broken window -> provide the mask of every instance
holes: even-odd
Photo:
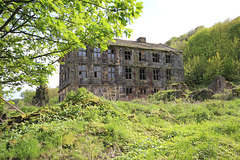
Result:
[[[108,67],[108,78],[110,79],[114,79],[115,77],[115,68],[113,67]]]
[[[139,52],[139,61],[142,61],[142,54],[143,53]]]
[[[132,75],[131,77],[132,73],[132,69],[128,67],[126,67],[125,70],[126,75],[126,79],[132,79]]]
[[[166,54],[166,63],[171,63],[171,56],[168,54]]]
[[[139,72],[140,76],[140,80],[145,80],[146,78],[146,68],[140,68]]]
[[[86,78],[87,76],[87,74],[86,65],[79,65],[79,78]]]
[[[79,56],[86,57],[87,56],[86,53],[86,49],[82,48],[80,48],[79,51]]]
[[[101,52],[100,48],[94,48],[94,57],[97,58],[101,57]]]
[[[114,59],[115,58],[114,51],[115,50],[108,49],[108,59]]]
[[[145,88],[141,88],[140,90],[140,94],[146,94],[146,89]]]
[[[166,77],[167,81],[170,81],[171,79],[172,73],[170,69],[167,69],[166,72]]]
[[[99,66],[94,66],[94,78],[101,78],[101,67]]]
[[[159,69],[153,69],[153,79],[155,80],[159,80]]]
[[[132,94],[132,88],[128,87],[126,89],[126,95]]]
[[[131,52],[129,51],[125,51],[125,60],[131,60]]]
[[[153,58],[153,62],[159,62],[159,54],[158,53],[154,53],[152,54]]]

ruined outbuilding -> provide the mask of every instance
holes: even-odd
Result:
[[[109,45],[108,50],[101,53],[100,49],[86,46],[86,49],[81,48],[71,52],[65,56],[61,61],[66,63],[60,65],[59,99],[61,101],[65,99],[67,93],[71,90],[76,91],[79,87],[84,87],[98,96],[102,96],[107,99],[114,100],[123,100],[128,101],[137,98],[145,98],[149,95],[164,89],[167,84],[180,82],[184,80],[183,55],[181,51],[162,44],[147,43],[145,37],[140,37],[135,41],[115,39],[116,42],[110,42]]]

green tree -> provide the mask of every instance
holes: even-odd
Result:
[[[42,84],[38,87],[37,88],[35,94],[35,96],[33,98],[33,105],[38,106],[44,106],[49,103],[49,97],[48,86],[44,84]]]
[[[106,51],[108,41],[114,41],[113,37],[121,37],[124,33],[128,38],[132,31],[126,27],[128,23],[133,23],[133,20],[139,17],[142,10],[142,2],[136,2],[136,0],[50,0],[0,0],[0,78],[0,84],[5,87],[10,87],[9,91],[17,85],[19,90],[24,82],[33,85],[38,85],[47,81],[47,77],[55,70],[54,65],[58,59],[70,51],[86,45],[97,46]]]
[[[24,104],[29,106],[32,105],[33,105],[33,98],[35,94],[35,91],[31,90],[26,90],[23,92],[21,92],[21,96],[23,99]]]
[[[189,32],[179,37],[174,37],[165,43],[171,46],[184,51],[184,57],[185,79],[187,84],[191,87],[199,85],[207,85],[213,80],[215,76],[221,75],[225,77],[229,81],[239,83],[240,77],[240,62],[239,64],[240,58],[240,16],[232,20],[227,19],[226,21],[217,23],[213,26],[209,28],[199,27],[194,30]]]

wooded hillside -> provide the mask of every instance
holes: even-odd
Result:
[[[184,53],[185,80],[188,86],[195,87],[201,85],[206,85],[210,83],[215,76],[221,75],[225,77],[229,81],[235,82],[239,82],[240,78],[240,21],[240,17],[236,17],[238,18],[232,20],[228,19],[226,21],[217,23],[213,27],[207,28],[201,26],[179,37],[174,37],[169,40],[165,44],[178,49],[182,50]]]

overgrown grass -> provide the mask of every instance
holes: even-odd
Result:
[[[24,122],[16,122],[7,127],[6,123],[1,126],[0,139],[0,159],[113,159],[199,159],[240,159],[240,99],[235,99],[231,101],[213,100],[195,103],[179,100],[172,102],[152,102],[144,100],[136,100],[132,102],[112,101],[101,99],[89,93],[84,89],[80,89],[77,94],[71,93],[68,97],[66,101],[54,106],[50,106],[46,109],[41,111],[41,114],[34,118]],[[36,111],[33,109],[26,110],[26,112]]]

